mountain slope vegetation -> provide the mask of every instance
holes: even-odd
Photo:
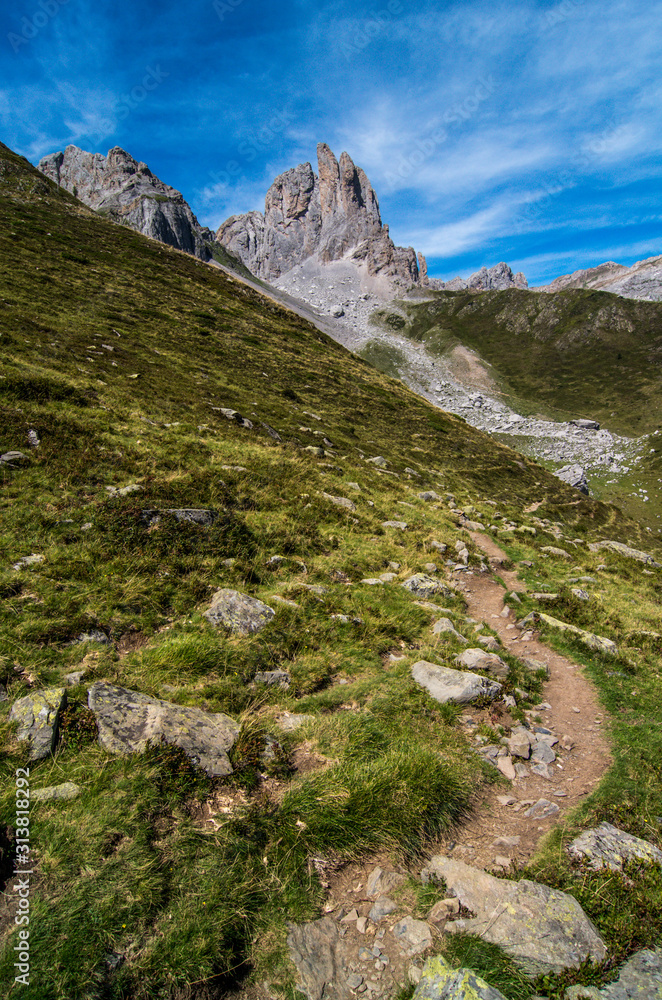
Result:
[[[459,342],[473,349],[493,367],[495,375],[503,381],[504,388],[535,407],[569,416],[586,415],[603,422],[610,430],[631,436],[654,432],[662,427],[662,304],[625,299],[610,293],[576,288],[549,295],[515,288],[474,295],[467,292],[436,292],[433,303],[402,304],[408,318],[399,332],[425,344],[430,351],[443,353]]]
[[[75,800],[36,802],[32,808],[31,985],[21,994],[30,1000],[222,997],[244,982],[268,982],[274,994],[296,996],[286,945],[287,923],[319,917],[325,896],[325,874],[351,859],[386,855],[412,867],[440,835],[459,823],[497,774],[470,751],[454,706],[436,704],[409,676],[414,659],[450,665],[461,646],[430,633],[434,613],[399,584],[463,542],[474,569],[483,563],[457,509],[488,524],[513,559],[526,562],[528,587],[562,587],[568,568],[540,550],[551,544],[567,545],[582,572],[601,572],[600,594],[587,610],[562,589],[558,612],[619,642],[619,659],[581,653],[614,719],[615,763],[603,786],[573,814],[563,837],[599,816],[655,838],[654,816],[662,813],[659,731],[654,720],[660,692],[656,639],[661,578],[610,551],[592,552],[586,544],[604,537],[651,549],[651,535],[617,509],[582,496],[541,469],[381,374],[283,307],[212,267],[95,215],[4,146],[0,148],[0,355],[0,453],[23,453],[1,465],[0,674],[9,699],[0,705],[2,881],[11,887],[16,768],[26,766],[28,749],[8,717],[12,702],[42,687],[70,685],[56,752],[29,769],[33,789],[74,781],[82,790]],[[101,748],[86,689],[101,680],[181,705],[229,714],[241,727],[228,777],[213,780],[174,748],[157,744],[125,757]],[[660,887],[650,879],[606,907],[609,877],[596,876],[583,889],[582,903],[618,956],[652,941],[657,925],[637,919],[647,904],[656,913]],[[203,615],[218,588],[233,588],[267,602],[276,614],[260,633],[240,636],[212,626]],[[542,681],[514,656],[504,652],[510,671],[504,690],[518,694],[520,712],[538,700]],[[16,929],[9,903],[0,912],[0,982],[13,985]],[[167,511],[206,508],[217,513],[212,526],[181,521]],[[571,877],[558,851],[542,867],[560,884]],[[289,689],[256,684],[256,674],[287,670]],[[498,987],[501,966],[478,951],[475,963]],[[463,600],[452,588],[442,598],[455,622],[462,622]],[[278,726],[284,712],[307,716],[293,732]],[[377,587],[364,581],[396,565],[393,579]],[[560,997],[566,982],[550,978],[547,995]],[[531,996],[537,984],[517,982],[517,996]],[[609,976],[606,968],[590,971],[595,983]],[[640,727],[633,741],[623,721]],[[524,594],[522,613],[536,607]]]

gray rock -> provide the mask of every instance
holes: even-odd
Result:
[[[6,465],[12,468],[22,464],[27,464],[30,460],[28,456],[19,451],[9,451],[0,455],[0,465]]]
[[[496,677],[503,679],[507,677],[509,669],[507,664],[497,655],[488,653],[485,650],[476,648],[470,648],[465,650],[454,659],[457,666],[464,667],[474,670],[481,670],[491,674]]]
[[[76,644],[81,644],[89,642],[95,642],[101,644],[109,644],[110,640],[108,636],[100,630],[96,629],[91,629],[89,632],[80,634],[75,641]]]
[[[629,267],[610,261],[591,268],[578,270],[568,275],[561,276],[546,286],[539,288],[538,291],[553,292],[569,288],[592,288],[611,292],[624,297],[652,300],[662,299],[662,257],[656,256],[637,262]]]
[[[661,565],[654,560],[653,556],[643,551],[635,549],[622,543],[612,540],[603,540],[596,543],[590,543],[588,547],[590,551],[595,552],[605,549],[612,551],[626,558],[630,558],[643,563],[657,567]]]
[[[598,430],[600,429],[600,423],[594,420],[583,418],[577,418],[569,421],[570,424],[581,429]]]
[[[541,797],[537,802],[524,812],[524,817],[532,819],[542,819],[557,814],[560,810],[558,804],[552,802]]]
[[[329,916],[321,919],[300,925],[290,924],[287,944],[291,958],[297,970],[297,988],[310,1000],[347,1000],[347,978],[350,974],[349,967],[350,958],[347,947],[344,943],[338,923]]]
[[[20,558],[16,563],[12,564],[12,569],[16,571],[20,570],[29,566],[41,564],[45,561],[45,556],[38,554],[32,554]]]
[[[641,950],[621,967],[618,980],[599,990],[594,987],[574,986],[566,990],[563,1000],[636,1000],[662,1000],[662,948]]]
[[[390,871],[385,871],[380,867],[376,867],[369,875],[366,886],[366,894],[369,899],[376,899],[387,894],[405,881],[405,875]]]
[[[139,162],[119,147],[112,148],[106,155],[90,153],[70,144],[65,150],[45,157],[39,162],[39,169],[58,185],[72,193],[93,210],[150,237],[208,261],[210,255],[206,242],[213,242],[213,234],[201,226],[180,192],[165,184],[153,175],[145,163]]]
[[[571,624],[564,622],[542,612],[532,612],[518,623],[523,630],[542,621],[551,627],[563,632],[568,632],[576,636],[587,646],[598,651],[612,655],[618,655],[618,647],[612,640],[596,635]]]
[[[337,496],[333,496],[324,492],[323,491],[322,496],[333,504],[344,508],[350,511],[356,511],[356,506],[354,502],[347,498]]]
[[[427,961],[420,976],[412,1000],[506,1000],[503,994],[488,984],[469,969],[452,969],[441,956],[436,956]]]
[[[88,692],[88,706],[95,714],[99,731],[99,742],[108,752],[123,754],[142,752],[148,740],[159,741],[162,737],[166,742],[180,747],[191,760],[213,776],[221,776],[233,772],[228,755],[239,734],[240,726],[228,716],[221,713],[209,713],[197,708],[176,705],[130,690],[103,683],[95,683]]]
[[[548,545],[541,547],[541,551],[546,554],[561,558],[565,558],[569,559],[573,557],[565,550],[554,546]]]
[[[220,589],[213,595],[211,607],[203,614],[213,626],[224,626],[234,633],[243,634],[250,634],[260,631],[274,616],[274,610],[259,600],[231,589]]]
[[[65,674],[64,679],[67,686],[75,686],[81,683],[85,675],[85,670],[79,670],[77,671],[73,671]]]
[[[269,671],[257,672],[254,677],[255,683],[261,684],[272,687],[278,687],[282,689],[290,688],[291,678],[288,672],[281,670],[273,670]]]
[[[190,522],[204,526],[211,526],[218,517],[218,512],[212,509],[203,509],[185,508],[183,509],[147,509],[142,511],[143,518],[150,524],[158,523],[159,517],[162,513],[173,514],[178,521]]]
[[[549,744],[549,743],[540,739],[532,749],[531,758],[537,762],[540,762],[546,764],[552,764],[556,759],[556,754]]]
[[[477,642],[488,652],[497,653],[501,648],[497,638],[487,635],[485,636],[479,636]]]
[[[585,495],[589,495],[589,488],[585,470],[578,464],[564,465],[553,474],[567,484],[577,489]]]
[[[386,468],[389,464],[383,456],[377,456],[364,460],[367,462],[376,466],[380,468]]]
[[[387,528],[392,528],[402,530],[406,530],[408,526],[406,522],[390,520],[388,521],[382,522],[382,527]]]
[[[432,931],[428,924],[411,916],[406,916],[395,924],[392,930],[393,935],[398,943],[401,950],[404,954],[410,957],[421,953],[432,946]]]
[[[413,665],[411,672],[413,679],[419,684],[427,689],[433,698],[441,703],[452,702],[462,704],[471,702],[480,697],[485,697],[492,700],[498,696],[503,687],[498,683],[491,681],[484,677],[467,671],[458,671],[425,661],[419,661]]]
[[[418,494],[418,498],[427,501],[434,501],[443,499],[434,491],[425,491]]]
[[[432,630],[434,635],[448,635],[460,642],[465,644],[469,641],[456,630],[452,622],[446,617],[442,617],[433,624]]]
[[[378,898],[369,912],[369,917],[374,923],[378,923],[387,916],[394,912],[397,908],[397,904],[387,896],[383,895]]]
[[[60,715],[67,703],[66,690],[62,687],[52,687],[35,691],[17,700],[12,706],[9,716],[9,722],[18,722],[17,737],[20,741],[27,740],[31,743],[29,759],[33,762],[39,761],[52,753],[57,742],[58,730]]]
[[[572,896],[533,881],[523,880],[516,882],[496,878],[461,862],[437,854],[424,870],[427,880],[443,880],[447,888],[475,917],[468,919],[459,919],[446,925],[446,932],[475,934],[488,942],[498,945],[530,974],[560,973],[569,968],[578,968],[587,958],[600,963],[606,956],[606,948],[596,929]]]
[[[310,260],[320,265],[341,259],[355,263],[357,270],[363,264],[370,275],[380,275],[391,283],[407,286],[421,282],[415,250],[395,247],[389,236],[388,227],[382,225],[377,198],[365,173],[354,165],[347,153],[343,153],[338,162],[328,145],[321,143],[317,146],[318,176],[314,173],[310,163],[302,164],[278,176],[266,194],[264,214],[255,211],[228,219],[217,231],[217,240],[239,258],[253,274],[272,282],[293,268]],[[342,306],[334,305],[333,313],[338,316]]]
[[[62,784],[35,789],[31,789],[30,794],[30,798],[31,802],[36,802],[60,800],[69,800],[75,798],[79,795],[81,790],[79,786],[69,781]]]
[[[436,594],[441,594],[446,597],[453,596],[453,592],[440,580],[423,573],[417,573],[408,578],[402,583],[402,587],[421,598],[428,598]]]
[[[285,732],[290,732],[295,730],[301,726],[313,721],[315,716],[307,714],[299,714],[287,712],[283,712],[277,722],[278,726]]]
[[[614,871],[621,871],[627,861],[641,861],[652,864],[662,864],[662,851],[648,842],[625,832],[604,821],[598,827],[587,830],[572,841],[567,850],[572,858],[588,862],[591,867],[597,870],[605,866]]]

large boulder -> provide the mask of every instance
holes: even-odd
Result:
[[[426,881],[444,880],[448,894],[458,898],[462,906],[476,915],[472,918],[462,918],[446,923],[445,932],[474,934],[493,944],[498,945],[530,974],[560,973],[569,968],[577,968],[588,959],[600,963],[606,956],[606,948],[596,929],[572,895],[529,880],[515,882],[497,878],[463,863],[438,854],[432,858],[421,874]]]
[[[569,485],[577,489],[585,495],[589,495],[589,489],[587,479],[584,468],[577,464],[570,464],[559,469],[553,474],[559,479]]]
[[[209,713],[197,708],[177,705],[151,697],[141,693],[103,683],[95,683],[88,691],[88,706],[95,714],[99,732],[99,742],[109,752],[123,754],[143,752],[148,740],[157,741],[163,738],[166,742],[180,747],[191,760],[213,776],[221,776],[233,772],[228,755],[239,734],[240,726],[224,713]]]
[[[425,661],[418,661],[412,667],[411,672],[413,679],[420,685],[426,688],[434,699],[441,703],[452,702],[462,704],[471,702],[482,696],[492,700],[498,696],[502,689],[501,685],[482,676],[468,671],[458,671]]]
[[[641,861],[653,864],[662,864],[662,851],[650,843],[617,828],[604,821],[597,827],[585,831],[572,841],[568,848],[571,857],[588,862],[590,866],[595,869],[606,867],[614,871],[622,871],[624,863],[631,861]]]
[[[413,1000],[507,1000],[498,990],[488,984],[469,969],[452,969],[440,955],[428,960],[423,969],[421,977],[414,993]]]
[[[544,623],[557,630],[575,635],[588,647],[597,651],[611,655],[618,655],[618,647],[612,640],[598,636],[574,625],[564,622],[542,612],[532,612],[518,623],[522,629],[534,626],[540,622]]]
[[[654,557],[644,551],[635,549],[622,543],[612,540],[602,540],[595,543],[590,543],[588,547],[590,551],[595,552],[605,549],[612,551],[621,556],[635,560],[658,568],[661,564],[655,561]]]
[[[234,633],[243,634],[251,634],[259,631],[274,617],[275,613],[273,609],[259,600],[231,589],[220,589],[213,595],[211,607],[203,614],[212,625],[225,627]]]
[[[35,762],[42,759],[52,753],[56,746],[60,713],[66,705],[67,697],[65,687],[53,687],[36,691],[14,702],[8,720],[18,722],[17,739],[28,740],[31,744],[29,760]]]

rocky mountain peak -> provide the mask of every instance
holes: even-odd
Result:
[[[434,288],[449,291],[462,291],[481,292],[495,290],[502,290],[514,287],[522,289],[528,289],[528,282],[522,271],[514,274],[508,263],[500,262],[489,268],[484,267],[473,273],[467,280],[457,277],[448,282],[436,281],[431,282]]]
[[[72,193],[89,207],[148,236],[206,260],[210,257],[206,244],[213,239],[213,234],[201,226],[180,192],[164,183],[152,173],[146,163],[136,160],[118,145],[109,150],[107,156],[88,152],[70,144],[65,150],[43,157],[38,168],[49,178]]]
[[[395,285],[420,284],[419,267],[414,249],[396,248],[382,222],[377,197],[365,172],[356,166],[348,154],[343,152],[338,161],[327,143],[320,143],[317,148],[318,174],[314,173],[310,162],[289,170],[277,177],[267,192],[264,213],[253,212],[232,217],[222,224],[216,235],[217,240],[238,256],[254,274],[274,282],[294,267],[312,258],[322,264],[347,258],[354,261],[357,267],[365,267],[370,275],[382,275]]]

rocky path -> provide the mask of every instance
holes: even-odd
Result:
[[[591,792],[611,763],[609,743],[602,731],[603,715],[594,688],[576,664],[555,652],[530,633],[521,633],[515,625],[516,610],[503,617],[504,607],[508,606],[507,595],[524,589],[515,572],[504,570],[500,563],[508,557],[486,534],[473,532],[471,538],[488,557],[506,586],[506,591],[490,573],[461,573],[457,585],[465,597],[469,616],[484,622],[496,632],[504,648],[519,657],[537,660],[548,667],[550,678],[544,685],[542,707],[530,714],[530,720],[539,719],[541,727],[552,731],[560,742],[553,746],[558,758],[548,768],[552,775],[549,779],[529,772],[528,776],[514,778],[510,792],[502,787],[490,789],[475,805],[474,817],[444,846],[453,855],[481,868],[492,868],[511,860],[523,863],[532,856],[542,836],[563,820],[564,815]],[[483,713],[470,710],[464,714],[466,729],[471,732]],[[541,800],[546,800],[551,806],[541,807],[530,816],[525,814]],[[511,609],[518,606],[511,600]]]

